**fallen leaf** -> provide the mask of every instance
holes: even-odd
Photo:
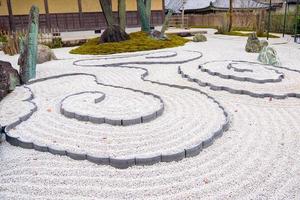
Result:
[[[207,184],[209,183],[209,180],[206,178],[204,178],[203,181],[206,185]]]

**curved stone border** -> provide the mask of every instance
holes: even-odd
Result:
[[[227,66],[228,71],[229,70],[232,69],[236,72],[242,72],[240,73],[247,72],[253,72],[253,70],[247,69],[242,69],[235,67],[233,67],[231,63]]]
[[[12,145],[17,146],[28,149],[34,149],[41,152],[48,152],[55,155],[62,155],[67,156],[75,160],[85,160],[101,165],[109,165],[116,168],[123,169],[136,165],[152,165],[159,162],[167,162],[178,161],[190,157],[197,156],[203,149],[208,147],[213,144],[215,140],[223,135],[223,133],[229,129],[230,123],[229,117],[228,113],[222,105],[215,99],[199,89],[191,87],[164,83],[144,79],[149,73],[147,69],[140,67],[136,67],[120,65],[119,68],[139,69],[144,71],[140,78],[144,81],[160,85],[184,90],[185,89],[200,93],[200,94],[204,95],[218,105],[218,107],[222,110],[225,117],[225,122],[221,124],[219,129],[212,133],[210,137],[203,141],[199,141],[193,145],[189,147],[184,149],[180,149],[176,152],[154,154],[140,155],[133,157],[114,158],[110,157],[98,157],[93,155],[85,154],[81,154],[60,149],[56,149],[55,147],[39,145],[32,142],[24,141],[18,137],[11,136],[9,133],[10,130],[14,128],[21,123],[29,119],[33,113],[37,111],[37,106],[32,100],[34,97],[32,92],[29,87],[23,86],[30,90],[31,98],[24,100],[31,103],[34,105],[34,109],[29,112],[26,117],[22,117],[17,121],[5,127],[4,131],[6,136],[6,140]],[[56,78],[69,76],[80,75],[86,75],[94,77],[97,84],[99,84],[116,88],[122,88],[121,86],[115,86],[99,83],[96,76],[92,74],[82,73],[72,73],[70,74],[65,74],[34,80],[28,83],[29,85],[35,83]],[[123,88],[134,91],[140,91],[130,88]],[[97,66],[100,67],[114,67],[114,65],[110,66]],[[201,59],[202,54],[199,51]]]
[[[73,65],[83,67],[95,67],[114,66],[121,66],[135,64],[181,64],[199,59],[202,57],[202,53],[198,51],[185,50],[187,51],[185,52],[191,52],[199,54],[198,56],[188,59],[180,61],[145,61],[127,62],[122,62],[109,64],[97,65],[83,65],[79,64],[79,62],[86,61],[92,61],[90,60],[96,61],[106,59],[104,60],[113,59],[117,59],[115,58],[104,58],[102,57],[90,59],[80,59],[76,61],[73,62]],[[136,57],[134,56],[121,56],[123,57],[118,57],[121,58]],[[156,52],[152,52],[154,53],[149,53],[146,55],[156,54]],[[151,59],[151,57],[146,57],[146,59]],[[159,58],[168,58],[162,56]],[[158,58],[157,56],[156,58]]]
[[[66,117],[69,118],[74,118],[80,121],[88,121],[92,123],[98,124],[102,124],[104,123],[116,126],[127,126],[132,125],[149,122],[155,119],[163,114],[164,108],[164,104],[162,99],[158,96],[151,93],[145,92],[141,92],[145,95],[149,95],[156,99],[160,101],[161,105],[159,109],[147,115],[136,118],[128,119],[113,119],[102,117],[95,117],[87,115],[83,115],[75,112],[71,112],[63,108],[63,105],[64,101],[70,97],[79,95],[87,93],[95,94],[97,93],[103,95],[99,98],[95,99],[95,103],[99,103],[105,99],[105,94],[101,92],[95,91],[84,91],[86,92],[81,92],[69,95],[62,99],[60,103],[60,113]]]
[[[284,74],[278,71],[279,70],[272,69],[265,67],[263,68],[274,71],[277,74],[279,74],[279,77],[276,79],[257,79],[245,77],[241,77],[233,75],[226,75],[218,72],[212,71],[208,69],[203,67],[203,65],[214,62],[219,62],[223,60],[219,60],[217,61],[207,62],[200,65],[199,66],[198,68],[203,72],[207,73],[212,76],[216,76],[223,79],[230,79],[243,82],[249,82],[256,83],[260,84],[269,83],[281,82],[284,78]],[[241,69],[234,67],[230,64],[229,65],[231,66],[227,66],[227,69],[234,69],[235,71],[242,72],[249,71],[253,72],[253,70],[243,69]],[[251,62],[247,62],[247,63],[252,64],[254,64],[265,65],[263,64]],[[228,60],[224,60],[225,63]],[[241,63],[245,63],[246,62],[241,62]]]
[[[216,85],[206,82],[204,82],[198,79],[190,77],[189,75],[184,73],[179,66],[178,69],[178,74],[180,74],[182,78],[187,79],[188,81],[197,83],[199,86],[204,87],[208,87],[212,90],[217,91],[226,91],[233,94],[238,94],[247,95],[256,98],[263,98],[270,97],[276,99],[284,99],[289,97],[300,98],[300,93],[289,93],[281,95],[274,94],[270,93],[257,93],[246,90],[239,90],[232,88],[224,86],[220,86]],[[291,69],[284,67],[276,67],[279,68],[284,69],[286,70],[295,72],[300,73],[300,71],[299,70]],[[248,62],[246,61],[233,61],[236,62]]]

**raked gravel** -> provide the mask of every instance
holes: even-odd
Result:
[[[145,64],[132,66],[147,68],[149,72],[148,80],[199,88],[218,100],[230,112],[231,128],[210,147],[202,151],[198,156],[171,163],[160,163],[150,166],[141,167],[135,166],[122,171],[108,166],[99,166],[86,161],[75,161],[63,156],[56,156],[46,153],[14,147],[5,142],[0,145],[0,199],[300,199],[300,100],[295,98],[280,100],[260,99],[201,88],[196,84],[181,78],[177,71],[178,64],[162,64],[150,65]],[[187,132],[181,132],[182,135],[202,125],[194,122],[194,118],[209,124],[220,121],[218,114],[213,112],[214,107],[199,93],[191,91],[165,87],[141,81],[140,76],[144,71],[135,69],[83,67],[73,66],[71,62],[89,56],[76,56],[67,54],[67,49],[59,49],[57,54],[59,58],[69,58],[64,60],[52,61],[38,66],[38,78],[61,74],[87,71],[96,75],[101,82],[129,87],[141,88],[163,96],[168,105],[164,115],[149,123],[147,128],[153,128],[159,123],[167,133],[158,137],[162,143],[177,141],[171,136],[180,137],[178,129],[179,123],[173,115],[171,120],[164,119],[165,115],[170,115],[175,111],[175,116],[184,118],[182,125]],[[58,144],[64,145],[75,140],[82,131],[70,135],[70,131],[87,129],[91,132],[90,136],[94,137],[95,131],[93,125],[65,118],[57,114],[56,108],[59,99],[66,93],[94,87],[108,93],[113,89],[94,85],[91,77],[77,76],[34,84],[30,86],[38,95],[36,101],[41,109],[37,114],[40,118],[34,116],[26,123],[19,125],[36,130],[55,130],[57,125],[62,133],[57,135],[34,135],[28,132],[28,136],[49,142],[53,137],[58,137]],[[193,56],[183,50],[200,50],[203,54],[203,58],[181,65],[186,69],[199,74],[198,64],[214,60],[243,60],[255,62],[258,54],[249,54],[243,51],[247,38],[208,36],[208,43],[190,43],[184,46],[170,50],[178,53],[177,58],[186,59]],[[17,89],[0,103],[0,123],[6,123],[14,118],[22,111],[28,109],[26,105],[16,106],[17,102],[27,97],[28,91],[21,89]],[[284,67],[299,69],[300,62],[298,57],[300,50],[293,44],[275,46]],[[270,84],[263,89],[274,93],[286,90],[299,91],[299,74],[287,72],[287,80],[282,87],[276,83]],[[107,137],[112,135],[125,143],[124,127],[111,127],[103,125],[108,130]],[[143,131],[137,128],[129,133],[136,137],[146,137],[134,131],[147,132],[145,127]],[[258,89],[250,83],[241,83],[250,90]],[[0,51],[1,59],[16,61],[14,57],[3,56]],[[9,101],[8,105],[14,105],[15,109],[9,109],[2,106]],[[4,112],[11,112],[7,120],[2,116]],[[208,79],[225,83],[221,79]],[[133,129],[141,125],[135,125],[127,128]],[[115,152],[121,153],[121,149],[115,148]],[[60,141],[62,135],[67,142]],[[271,39],[271,44],[279,40]],[[83,140],[81,144],[90,144]],[[188,141],[181,139],[181,144]],[[50,105],[52,112],[47,111]],[[29,126],[31,120],[34,126]],[[156,134],[154,130],[149,134]]]

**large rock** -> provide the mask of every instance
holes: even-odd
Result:
[[[265,44],[264,43],[262,44],[258,38],[255,32],[253,34],[252,32],[248,38],[247,43],[245,48],[246,52],[255,53],[259,53],[263,47],[261,46]]]
[[[197,34],[193,37],[193,42],[203,42],[207,41],[207,39],[205,35],[199,33]]]
[[[8,93],[14,90],[17,85],[20,85],[20,77],[17,70],[14,69],[9,62],[0,61],[0,100],[5,97]]]
[[[264,47],[261,51],[258,57],[258,61],[263,62],[261,63],[275,66],[281,66],[281,62],[280,62],[279,58],[275,49],[271,47]]]
[[[42,44],[38,45],[38,49],[37,62],[39,64],[49,61],[58,59],[55,57],[54,53],[48,46],[44,45],[40,45]]]

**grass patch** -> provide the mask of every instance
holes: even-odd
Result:
[[[252,33],[244,33],[237,31],[232,31],[230,32],[222,33],[222,35],[237,36],[247,37]],[[280,37],[275,35],[269,34],[269,38],[280,38]],[[267,33],[263,33],[265,34],[256,35],[259,37],[267,37]],[[219,34],[221,33],[217,33],[215,34]]]
[[[151,50],[161,49],[166,48],[170,48],[184,45],[186,42],[191,41],[175,35],[168,35],[168,40],[157,40],[149,37],[147,33],[141,32],[130,33],[130,39],[122,42],[106,43],[99,44],[99,38],[95,38],[90,40],[86,43],[79,47],[70,51],[70,53],[75,54],[101,55],[120,53],[129,52],[133,52]]]

